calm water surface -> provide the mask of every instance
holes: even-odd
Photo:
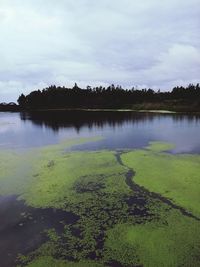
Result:
[[[79,149],[95,150],[98,149],[116,149],[144,147],[150,141],[165,141],[173,143],[176,145],[174,152],[179,153],[200,153],[200,115],[160,114],[128,112],[104,112],[70,111],[66,112],[60,111],[56,112],[15,113],[0,113],[0,149],[7,148],[28,148],[58,143],[61,140],[81,137],[102,136],[103,140],[99,142],[79,146]]]

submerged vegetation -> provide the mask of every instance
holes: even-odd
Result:
[[[99,263],[95,263],[94,261],[86,261],[76,262],[72,262],[61,260],[57,260],[51,257],[49,257],[43,256],[45,257],[40,257],[34,260],[34,261],[27,265],[27,267],[42,267],[46,266],[51,267],[102,267],[105,266]]]
[[[21,151],[14,154],[10,151],[0,151],[1,162],[0,169],[0,195],[16,195],[25,201],[26,205],[39,209],[50,208],[67,212],[76,215],[76,220],[70,223],[63,220],[59,221],[60,226],[59,230],[55,227],[45,230],[46,238],[37,249],[25,255],[18,255],[18,266],[37,267],[49,266],[68,267],[82,267],[121,266],[130,267],[134,266],[155,267],[200,266],[199,252],[200,248],[200,215],[199,200],[200,184],[198,183],[200,155],[173,155],[166,151],[173,149],[173,145],[156,142],[151,143],[144,149],[128,151],[110,151],[106,150],[94,151],[75,151],[69,147],[89,141],[96,141],[100,138],[74,140],[56,145],[35,149],[30,152]]]

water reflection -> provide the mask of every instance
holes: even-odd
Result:
[[[95,112],[87,111],[79,111],[77,110],[73,111],[44,111],[26,112],[20,113],[21,119],[25,121],[30,120],[36,125],[43,127],[48,127],[58,132],[60,128],[71,127],[75,128],[78,133],[82,128],[86,126],[90,129],[94,127],[105,128],[103,127],[109,126],[114,128],[119,127],[127,123],[136,124],[146,122],[146,121],[151,122],[155,120],[162,119],[168,117],[172,118],[176,122],[181,121],[179,122],[194,123],[198,123],[200,120],[200,116],[198,115],[171,114],[139,112],[133,112],[125,111],[121,112],[107,111],[93,111]]]
[[[179,153],[187,152],[200,153],[200,115],[174,114],[163,114],[130,112],[86,111],[44,111],[42,112],[6,113],[0,113],[0,148],[27,148],[58,143],[61,139],[67,139],[83,137],[102,136],[102,141],[79,146],[78,149],[94,150],[97,149],[116,149],[137,148],[144,147],[150,141],[155,141],[159,140],[173,143],[177,146],[174,152]]]
[[[47,112],[28,112],[30,113],[25,112],[20,114],[22,120],[30,120],[36,125],[48,127],[54,130],[54,131],[58,131],[59,129],[67,127],[71,127],[75,128],[77,132],[80,132],[81,128],[86,127],[90,129],[94,127],[103,128],[108,126],[113,128],[122,126],[122,125],[127,123],[131,121],[132,123],[136,123],[148,120],[152,121],[155,117],[150,114],[146,114],[129,112],[113,112],[105,111],[101,112],[95,111],[96,112],[84,111],[49,111]]]

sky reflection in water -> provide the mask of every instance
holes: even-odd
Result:
[[[0,149],[7,148],[28,148],[53,144],[65,139],[94,136],[98,135],[104,137],[103,141],[78,146],[79,149],[93,150],[100,149],[114,149],[135,148],[144,147],[150,141],[164,141],[174,143],[176,146],[174,152],[179,153],[200,153],[200,116],[196,115],[164,114],[143,113],[129,112],[102,112],[72,111],[63,112],[62,110],[55,112],[14,113],[0,113]]]

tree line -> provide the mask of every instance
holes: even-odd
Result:
[[[24,109],[49,109],[72,108],[102,108],[106,109],[130,108],[146,106],[154,106],[159,108],[159,106],[163,107],[169,107],[169,109],[177,108],[179,106],[191,108],[196,110],[200,110],[200,85],[198,84],[194,85],[190,84],[186,87],[180,86],[174,87],[171,92],[167,92],[155,91],[151,89],[144,89],[140,90],[135,88],[129,89],[124,89],[120,86],[111,85],[106,88],[102,86],[95,87],[93,88],[89,86],[85,89],[80,88],[76,83],[73,88],[69,88],[53,85],[41,90],[32,91],[31,93],[27,95],[21,94],[18,99],[19,106]]]

